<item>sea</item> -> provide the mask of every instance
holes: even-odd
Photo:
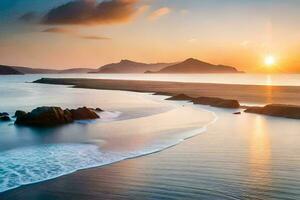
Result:
[[[73,88],[69,86],[40,84],[31,82],[43,77],[68,78],[83,78],[129,80],[143,80],[234,84],[269,85],[300,86],[300,75],[226,74],[195,74],[191,75],[141,74],[37,74],[35,75],[22,75],[0,76],[0,112],[8,112],[12,117],[16,110],[30,111],[38,106],[59,106],[63,108],[74,108],[85,106],[94,108],[99,107],[106,111],[99,113],[101,119],[76,122],[68,125],[49,128],[38,128],[18,126],[14,125],[14,118],[9,122],[0,122],[0,193],[25,185],[41,182],[60,177],[80,170],[109,165],[131,159],[137,159],[142,156],[154,156],[157,162],[156,166],[148,175],[152,177],[158,176],[162,185],[153,187],[154,182],[149,182],[149,187],[144,187],[145,194],[163,195],[169,199],[181,199],[186,196],[190,199],[266,199],[300,199],[300,124],[298,120],[271,117],[253,114],[232,115],[240,109],[229,110],[198,105],[194,105],[185,101],[169,101],[164,99],[168,96],[159,96],[146,93]],[[185,152],[174,159],[171,154],[165,154],[171,150]],[[133,174],[131,178],[133,187],[139,177]],[[172,162],[165,162],[164,154],[168,156]],[[188,142],[193,144],[189,146],[183,144]],[[190,163],[187,167],[186,158]]]

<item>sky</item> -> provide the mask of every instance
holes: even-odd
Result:
[[[215,64],[231,65],[247,72],[259,73],[272,72],[286,73],[293,72],[300,72],[300,1],[295,0],[165,0],[44,0],[0,0],[0,64],[47,68],[53,68],[62,69],[74,67],[89,67],[94,68],[124,59],[150,63],[163,62],[179,62],[191,57]],[[265,64],[265,58],[274,57],[275,62],[272,67]]]

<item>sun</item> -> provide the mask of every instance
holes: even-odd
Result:
[[[276,63],[276,58],[272,55],[268,55],[264,58],[264,62],[266,66],[271,67],[275,65]]]

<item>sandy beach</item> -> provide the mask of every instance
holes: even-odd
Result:
[[[208,96],[209,97],[217,97],[229,99],[235,99],[244,104],[267,104],[276,103],[300,105],[300,86],[272,86],[225,84],[188,83],[176,82],[154,81],[117,80],[93,79],[78,79],[64,78],[60,79],[50,78],[46,78],[38,81],[40,83],[53,84],[72,85],[79,88],[104,89],[109,90],[122,90],[142,92],[160,92],[174,94],[178,94],[183,93],[192,97]]]

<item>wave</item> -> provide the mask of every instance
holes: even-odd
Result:
[[[83,169],[97,167],[113,163],[127,159],[138,157],[158,152],[174,146],[187,139],[195,136],[207,130],[208,126],[217,120],[216,114],[213,121],[199,128],[187,131],[181,133],[179,138],[159,140],[147,146],[140,150],[134,151],[123,151],[119,152],[113,151],[102,151],[98,146],[91,144],[50,144],[26,147],[19,148],[0,152],[0,193],[20,186],[39,182],[59,177]]]

